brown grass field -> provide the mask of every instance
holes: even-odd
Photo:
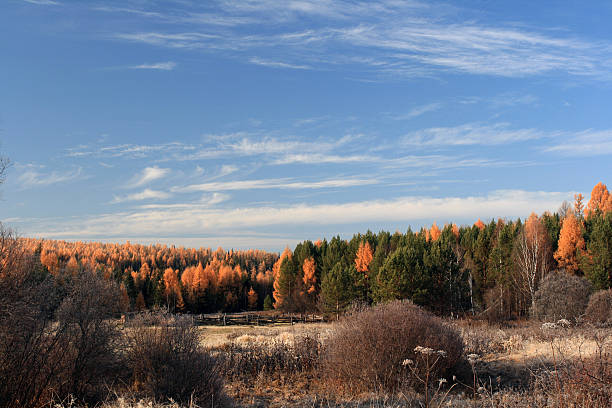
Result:
[[[242,407],[442,407],[611,407],[612,400],[605,401],[612,393],[612,383],[608,382],[612,377],[612,328],[576,327],[544,329],[536,322],[519,322],[510,327],[491,326],[485,323],[464,320],[452,322],[461,332],[465,347],[465,355],[475,354],[479,356],[471,372],[469,365],[459,368],[456,377],[441,385],[432,400],[426,405],[421,394],[408,389],[394,394],[383,392],[348,395],[335,389],[318,370],[299,372],[265,369],[253,375],[233,375],[225,378],[225,387],[235,406]],[[246,326],[203,326],[199,328],[202,344],[218,356],[236,348],[256,350],[273,349],[283,345],[291,349],[306,336],[318,338],[323,345],[334,333],[334,323],[314,323],[262,327]],[[123,396],[104,405],[108,408],[179,407],[171,401],[165,403],[139,400]],[[55,405],[59,407],[70,405],[69,401]],[[472,380],[473,371],[477,379]]]

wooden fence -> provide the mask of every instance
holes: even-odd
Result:
[[[194,319],[197,325],[218,325],[222,326],[237,325],[254,325],[258,326],[271,325],[280,325],[284,324],[291,325],[298,323],[309,323],[324,322],[323,316],[305,314],[301,315],[270,315],[248,314],[216,314],[212,315],[195,315]]]

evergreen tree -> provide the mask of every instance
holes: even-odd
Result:
[[[330,271],[323,276],[321,284],[321,309],[327,313],[335,313],[337,317],[355,298],[356,292],[354,282],[356,271],[354,266],[346,267],[339,261]]]
[[[270,295],[266,295],[266,296],[264,299],[263,305],[263,309],[266,311],[274,309],[273,308],[273,304],[272,299]]]
[[[605,215],[599,214],[591,215],[586,224],[588,238],[586,247],[586,253],[580,255],[580,261],[581,268],[596,290],[612,288],[612,211]]]

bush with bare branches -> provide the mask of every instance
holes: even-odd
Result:
[[[225,401],[222,382],[215,359],[201,346],[199,334],[191,319],[183,316],[174,316],[160,312],[139,315],[130,321],[126,332],[127,344],[127,360],[132,376],[133,389],[137,394],[163,401],[170,399],[183,403],[194,403],[199,406],[222,406]]]
[[[582,316],[587,306],[588,300],[592,290],[592,286],[589,281],[583,278],[560,271],[555,273],[548,274],[542,281],[540,286],[535,295],[534,305],[531,312],[533,316],[540,320],[544,321],[555,322],[560,319],[575,320]]]
[[[45,403],[53,396],[62,398],[71,395],[81,402],[97,402],[105,395],[106,384],[114,381],[118,332],[116,327],[109,319],[117,311],[118,286],[99,277],[84,272],[78,276],[63,277],[61,281],[48,274],[36,255],[23,249],[11,231],[0,227],[0,406],[15,407],[38,406]]]
[[[380,305],[347,315],[336,324],[335,331],[325,350],[324,365],[325,371],[330,381],[336,381],[348,391],[396,390],[409,379],[410,373],[401,363],[407,360],[417,361],[417,346],[428,348],[436,352],[442,350],[445,354],[437,363],[434,371],[429,374],[435,379],[447,372],[459,362],[463,349],[463,343],[457,331],[447,325],[443,321],[408,301],[396,301]]]
[[[601,290],[594,293],[590,298],[586,309],[585,316],[586,320],[592,323],[599,324],[612,323],[612,288],[607,290]]]

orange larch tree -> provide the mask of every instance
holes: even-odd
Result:
[[[316,275],[316,266],[315,261],[313,257],[308,257],[310,258],[305,259],[302,266],[303,274],[303,282],[305,290],[308,295],[312,295],[315,293],[317,280]]]
[[[575,202],[574,203],[574,211],[576,215],[578,218],[582,218],[584,209],[584,202],[583,204],[584,196],[580,193],[574,195]]]
[[[579,270],[578,251],[580,250],[584,250],[585,244],[582,234],[582,227],[580,222],[571,211],[563,220],[558,243],[558,248],[554,255],[555,260],[557,260],[559,267],[564,268],[569,272],[575,273]]]
[[[365,242],[361,242],[356,253],[355,266],[357,271],[363,273],[367,277],[369,270],[369,266],[373,258],[373,252],[371,247],[368,241],[363,241]]]
[[[273,286],[273,297],[275,302],[274,307],[276,308],[280,307],[285,299],[284,299],[280,285],[281,285],[280,280],[281,276],[280,272],[281,266],[286,257],[287,258],[291,259],[292,255],[292,251],[287,246],[276,262],[273,267],[273,275],[274,279]]]
[[[432,225],[431,229],[429,231],[429,236],[432,242],[433,242],[437,241],[440,236],[442,232],[435,222]]]
[[[459,229],[457,225],[453,223],[451,229],[452,227],[452,232],[456,239],[457,238],[458,240],[460,233]]]
[[[478,227],[481,231],[482,230],[485,228],[485,224],[482,222],[480,218],[479,218],[475,224],[474,225]]]
[[[612,211],[612,197],[609,192],[606,185],[600,182],[599,182],[592,190],[590,199],[587,208],[585,212],[587,217],[588,217],[598,211],[604,213]]]
[[[257,309],[258,301],[258,296],[253,287],[251,287],[247,294],[249,311],[250,310],[255,310]]]

